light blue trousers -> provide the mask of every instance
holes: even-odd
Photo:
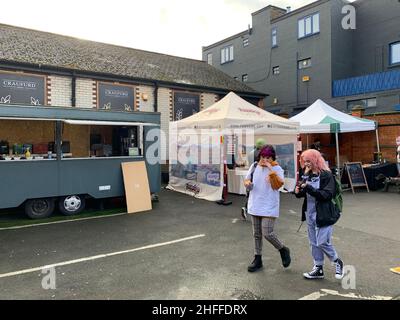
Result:
[[[312,256],[314,260],[314,265],[323,266],[324,264],[324,254],[328,257],[330,261],[334,261],[338,259],[337,253],[331,241],[333,230],[333,226],[318,228],[316,224],[316,211],[310,214],[306,213],[306,217],[308,228],[308,235]]]

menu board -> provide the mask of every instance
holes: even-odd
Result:
[[[183,92],[178,92],[174,92],[174,116],[173,120],[178,121],[188,117],[200,111],[200,99],[198,94],[187,93]]]
[[[31,105],[36,106],[45,105],[45,76],[41,76],[20,74],[8,72],[0,72],[0,105],[3,104]]]
[[[369,192],[369,190],[368,185],[363,168],[362,163],[360,162],[355,162],[351,163],[345,163],[343,176],[341,177],[346,177],[349,181],[354,194],[354,187],[361,187],[365,186]],[[342,181],[343,183],[343,178]]]
[[[129,112],[134,111],[134,87],[126,85],[122,85],[103,83],[98,83],[98,107],[100,110],[123,111]]]

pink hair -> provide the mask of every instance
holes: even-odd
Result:
[[[314,169],[315,168],[318,172],[325,171],[330,171],[330,170],[324,159],[319,151],[312,149],[303,152],[300,157],[300,164],[303,169],[305,166],[305,161],[310,161]]]

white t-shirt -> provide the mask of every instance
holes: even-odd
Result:
[[[279,217],[280,194],[279,190],[272,189],[271,185],[267,180],[268,175],[272,171],[268,168],[257,165],[253,177],[253,188],[249,195],[248,208],[248,213],[252,215],[266,217]],[[278,165],[271,168],[273,169],[282,180],[284,180],[284,170]],[[250,180],[254,164],[250,168],[247,174],[246,179]]]

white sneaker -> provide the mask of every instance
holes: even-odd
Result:
[[[338,258],[336,262],[335,263],[335,270],[336,268],[335,274],[335,278],[338,280],[342,280],[344,276],[343,268],[343,264],[342,260]]]
[[[247,211],[245,207],[242,207],[241,210],[241,215],[243,220],[247,220]]]
[[[309,272],[303,274],[303,276],[307,279],[323,279],[324,277],[323,267],[321,266],[314,266],[312,270]]]

